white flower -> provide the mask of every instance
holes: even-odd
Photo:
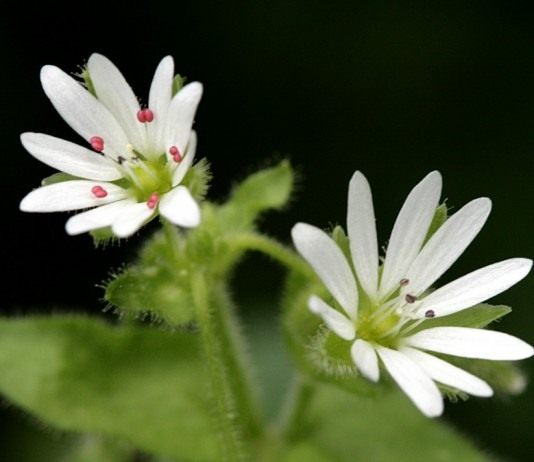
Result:
[[[196,146],[196,136],[192,129],[193,119],[202,94],[202,84],[195,82],[186,85],[173,96],[174,63],[172,57],[165,57],[157,67],[150,90],[148,108],[142,108],[132,90],[118,69],[106,57],[93,53],[88,62],[87,69],[96,97],[78,82],[55,66],[45,65],[41,71],[41,81],[45,92],[60,115],[88,144],[91,149],[48,135],[37,133],[24,133],[21,137],[22,144],[37,159],[63,172],[79,178],[41,187],[28,194],[20,204],[21,210],[29,212],[45,212],[66,211],[93,208],[69,218],[66,225],[67,232],[72,235],[109,226],[117,237],[128,237],[158,213],[171,222],[182,227],[194,227],[200,223],[200,209],[188,189],[180,184],[193,162]]]
[[[432,285],[457,259],[480,231],[490,213],[491,203],[487,198],[474,199],[454,214],[424,243],[441,194],[441,175],[437,172],[430,173],[409,194],[395,222],[384,261],[380,268],[372,195],[368,182],[360,172],[356,172],[349,183],[347,226],[352,262],[348,262],[340,248],[325,232],[311,225],[300,223],[294,226],[292,235],[296,248],[312,267],[339,306],[337,310],[315,295],[311,296],[308,303],[310,310],[321,317],[326,325],[341,338],[351,342],[350,352],[354,363],[362,375],[373,382],[380,378],[380,361],[402,390],[425,415],[435,417],[443,412],[443,400],[435,381],[476,396],[491,396],[493,392],[487,383],[467,372],[425,351],[470,358],[497,360],[516,360],[530,357],[534,352],[532,347],[518,338],[495,331],[454,326],[426,328],[413,334],[413,329],[429,318],[444,316],[469,308],[504,291],[526,276],[531,269],[532,261],[524,258],[514,258],[490,265],[470,273],[434,291],[430,290]]]

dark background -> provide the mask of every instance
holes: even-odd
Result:
[[[210,158],[215,176],[209,197],[221,200],[235,181],[273,159],[289,156],[300,173],[300,183],[291,208],[281,214],[272,214],[263,222],[265,230],[287,242],[292,223],[302,220],[321,226],[345,220],[347,183],[355,168],[364,171],[373,186],[381,241],[387,239],[394,217],[409,189],[431,169],[443,172],[445,197],[457,208],[476,196],[489,195],[495,208],[481,235],[448,275],[448,279],[489,263],[513,256],[534,257],[533,209],[534,191],[534,11],[530,2],[408,2],[276,1],[140,3],[71,3],[71,9],[61,9],[50,2],[13,4],[0,18],[1,58],[1,217],[1,309],[12,316],[67,308],[101,313],[101,290],[96,286],[127,257],[131,258],[140,238],[135,238],[118,247],[95,251],[88,236],[68,237],[63,230],[66,214],[21,214],[17,202],[53,170],[33,159],[21,146],[17,136],[24,131],[40,131],[76,141],[77,137],[55,112],[41,89],[38,77],[41,65],[54,64],[72,73],[96,50],[108,56],[118,65],[139,95],[145,99],[155,66],[164,54],[174,55],[177,71],[205,84],[205,93],[197,118],[200,155]],[[514,460],[528,460],[534,451],[534,386],[525,394],[515,399],[470,400],[467,404],[448,405],[445,417],[489,451]],[[498,326],[534,344],[533,276],[496,300],[514,306],[514,313]],[[245,292],[242,300],[269,299],[281,281],[275,267],[253,257],[244,262],[237,287]],[[10,410],[0,423],[10,437],[27,419]],[[274,320],[279,312],[264,310],[264,315]],[[534,361],[523,363],[533,377]],[[242,310],[261,309],[246,303]]]

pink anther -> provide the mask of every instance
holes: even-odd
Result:
[[[91,189],[92,194],[97,198],[103,198],[107,196],[108,194],[108,192],[102,187],[98,185],[94,186]]]
[[[182,156],[179,150],[176,146],[171,146],[169,149],[169,154],[173,157],[174,161],[178,163],[181,162],[182,158]]]
[[[89,142],[93,150],[94,150],[98,152],[102,152],[104,149],[104,139],[99,136],[94,136],[90,138]]]
[[[147,108],[143,109],[140,109],[137,113],[137,119],[142,123],[149,123],[153,121],[154,119],[154,115],[153,111]]]
[[[147,201],[147,205],[150,209],[154,209],[157,205],[160,199],[160,197],[157,192],[153,192]]]

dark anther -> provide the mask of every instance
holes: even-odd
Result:
[[[425,317],[428,318],[433,318],[435,317],[435,313],[434,310],[430,310],[432,309],[425,311]]]
[[[400,286],[405,286],[409,284],[409,279],[405,278],[404,278],[400,280],[399,283]]]
[[[417,297],[413,295],[409,294],[406,294],[405,297],[406,302],[411,304],[415,302],[417,299]]]

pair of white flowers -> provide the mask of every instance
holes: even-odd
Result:
[[[493,392],[487,383],[425,351],[474,358],[512,361],[533,355],[533,348],[517,338],[494,331],[457,327],[433,327],[410,335],[410,331],[428,318],[447,315],[473,306],[505,290],[527,275],[532,265],[529,259],[514,258],[485,267],[431,292],[431,286],[455,261],[479,232],[490,212],[491,203],[486,197],[472,201],[452,216],[425,242],[441,193],[441,175],[433,171],[412,190],[400,212],[390,238],[384,262],[380,267],[371,191],[364,176],[357,171],[350,182],[347,224],[351,258],[350,262],[332,238],[318,228],[299,223],[291,231],[296,248],[310,264],[331,294],[341,311],[314,295],[308,305],[336,335],[348,341],[354,364],[363,376],[373,381],[379,381],[381,363],[400,387],[425,415],[436,416],[442,413],[443,401],[435,381],[473,395],[490,396]],[[199,206],[182,182],[193,162],[197,138],[192,128],[195,113],[202,94],[202,85],[196,82],[186,85],[173,95],[174,65],[171,57],[164,58],[157,68],[150,89],[148,107],[141,107],[132,90],[118,69],[104,56],[94,53],[87,63],[88,89],[53,65],[42,67],[41,80],[45,92],[61,116],[88,143],[86,147],[44,134],[24,133],[21,137],[24,146],[35,158],[75,178],[37,188],[21,201],[22,211],[47,212],[89,209],[71,217],[65,226],[69,235],[109,227],[118,238],[130,236],[158,213],[177,226],[196,227],[201,219]]]

